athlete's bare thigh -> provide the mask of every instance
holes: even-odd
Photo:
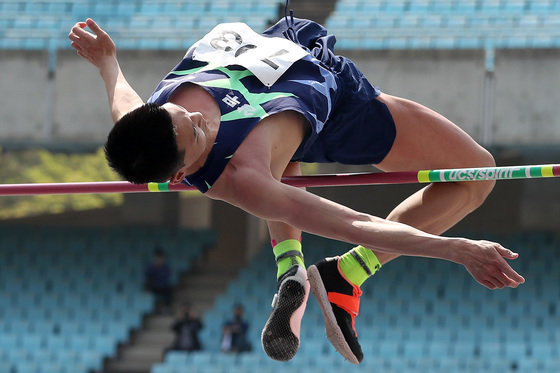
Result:
[[[392,114],[396,129],[396,138],[390,151],[381,163],[375,166],[385,171],[394,171],[426,169],[471,167],[494,166],[494,161],[490,153],[478,144],[464,131],[445,117],[422,105],[409,100],[381,93],[378,99],[386,104]]]

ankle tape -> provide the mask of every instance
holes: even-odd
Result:
[[[370,269],[366,264],[358,253],[357,254],[353,248],[350,252],[353,257],[360,265],[364,270],[369,277],[370,275],[371,277],[372,273]]]
[[[297,256],[304,260],[304,258],[303,254],[299,251],[295,250],[291,250],[279,255],[280,256],[276,257],[276,261],[277,263],[281,260],[285,258],[293,256]]]

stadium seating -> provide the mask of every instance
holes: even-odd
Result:
[[[335,9],[326,22],[329,31],[338,36],[338,47],[344,49],[470,49],[493,48],[560,48],[560,0],[466,0],[338,0]],[[0,2],[0,49],[56,50],[70,48],[66,36],[74,23],[87,17],[94,18],[111,33],[120,49],[186,49],[219,22],[245,22],[260,32],[272,21],[277,19],[282,0],[206,0],[183,2],[168,0],[151,1],[147,0],[108,1],[80,0],[75,1],[57,0],[46,1],[30,0],[10,0]]]
[[[511,264],[525,276],[526,283],[517,289],[489,290],[477,284],[463,268],[449,262],[416,258],[402,258],[387,265],[372,279],[364,284],[360,313],[356,325],[364,353],[364,362],[356,367],[344,361],[326,340],[321,312],[312,296],[303,320],[300,352],[288,363],[275,362],[266,357],[260,345],[260,332],[270,311],[270,302],[275,291],[275,267],[270,249],[266,247],[216,301],[213,308],[203,316],[205,326],[200,336],[206,350],[190,354],[179,352],[168,353],[164,362],[153,367],[152,373],[179,373],[189,366],[189,372],[285,372],[288,368],[293,371],[330,372],[368,372],[372,371],[395,372],[558,372],[560,353],[560,320],[557,315],[560,304],[558,285],[560,278],[555,269],[556,248],[560,245],[560,237],[551,234],[534,233],[508,237],[483,237],[498,240],[522,256]],[[226,355],[219,352],[221,325],[231,314],[232,304],[242,302],[245,306],[253,352],[237,355]],[[307,263],[312,263],[322,257],[335,255],[347,249],[347,245],[306,236],[304,242]]]
[[[470,49],[493,48],[560,48],[560,30],[557,26],[560,12],[560,0],[532,0],[528,1],[496,0],[471,1],[441,0],[338,0],[334,11],[327,20],[326,24],[329,31],[338,36],[338,47],[344,49]]]
[[[0,49],[69,49],[67,36],[72,25],[89,17],[93,18],[104,28],[110,32],[120,49],[185,49],[205,34],[218,23],[224,21],[233,22],[240,21],[245,22],[255,29],[262,31],[272,20],[276,21],[280,0],[207,0],[180,2],[169,0],[130,0],[122,1],[110,0],[106,1],[84,0],[69,1],[63,0],[40,1],[36,0],[11,0],[0,2]]]
[[[0,371],[8,373],[84,373],[102,368],[104,358],[115,355],[119,344],[127,340],[131,330],[140,326],[144,314],[152,311],[154,303],[152,296],[142,291],[144,267],[150,262],[155,245],[160,245],[173,260],[169,261],[174,281],[215,238],[210,232],[176,231],[161,229],[114,229],[74,228],[68,229],[11,227],[0,229]]]

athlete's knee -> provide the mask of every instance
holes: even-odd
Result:
[[[495,185],[495,180],[489,180],[487,181],[479,181],[467,182],[469,187],[469,203],[471,210],[474,210],[481,206],[487,198],[493,189]],[[494,158],[492,154],[485,149],[481,148],[476,157],[476,163],[475,167],[495,167],[496,163]]]

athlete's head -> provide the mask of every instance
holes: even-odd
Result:
[[[118,120],[108,136],[105,146],[105,152],[109,165],[124,178],[133,183],[162,182],[172,179],[172,182],[179,182],[186,175],[188,170],[200,156],[204,148],[204,133],[199,126],[203,120],[200,113],[189,113],[184,108],[170,103],[160,106],[153,104],[145,104],[128,113]]]
[[[110,166],[125,179],[133,183],[162,182],[168,180],[174,172],[182,166],[183,157],[177,146],[176,135],[170,114],[160,106],[153,104],[146,104],[128,113],[116,122],[109,134],[105,146],[105,152],[107,160]]]

